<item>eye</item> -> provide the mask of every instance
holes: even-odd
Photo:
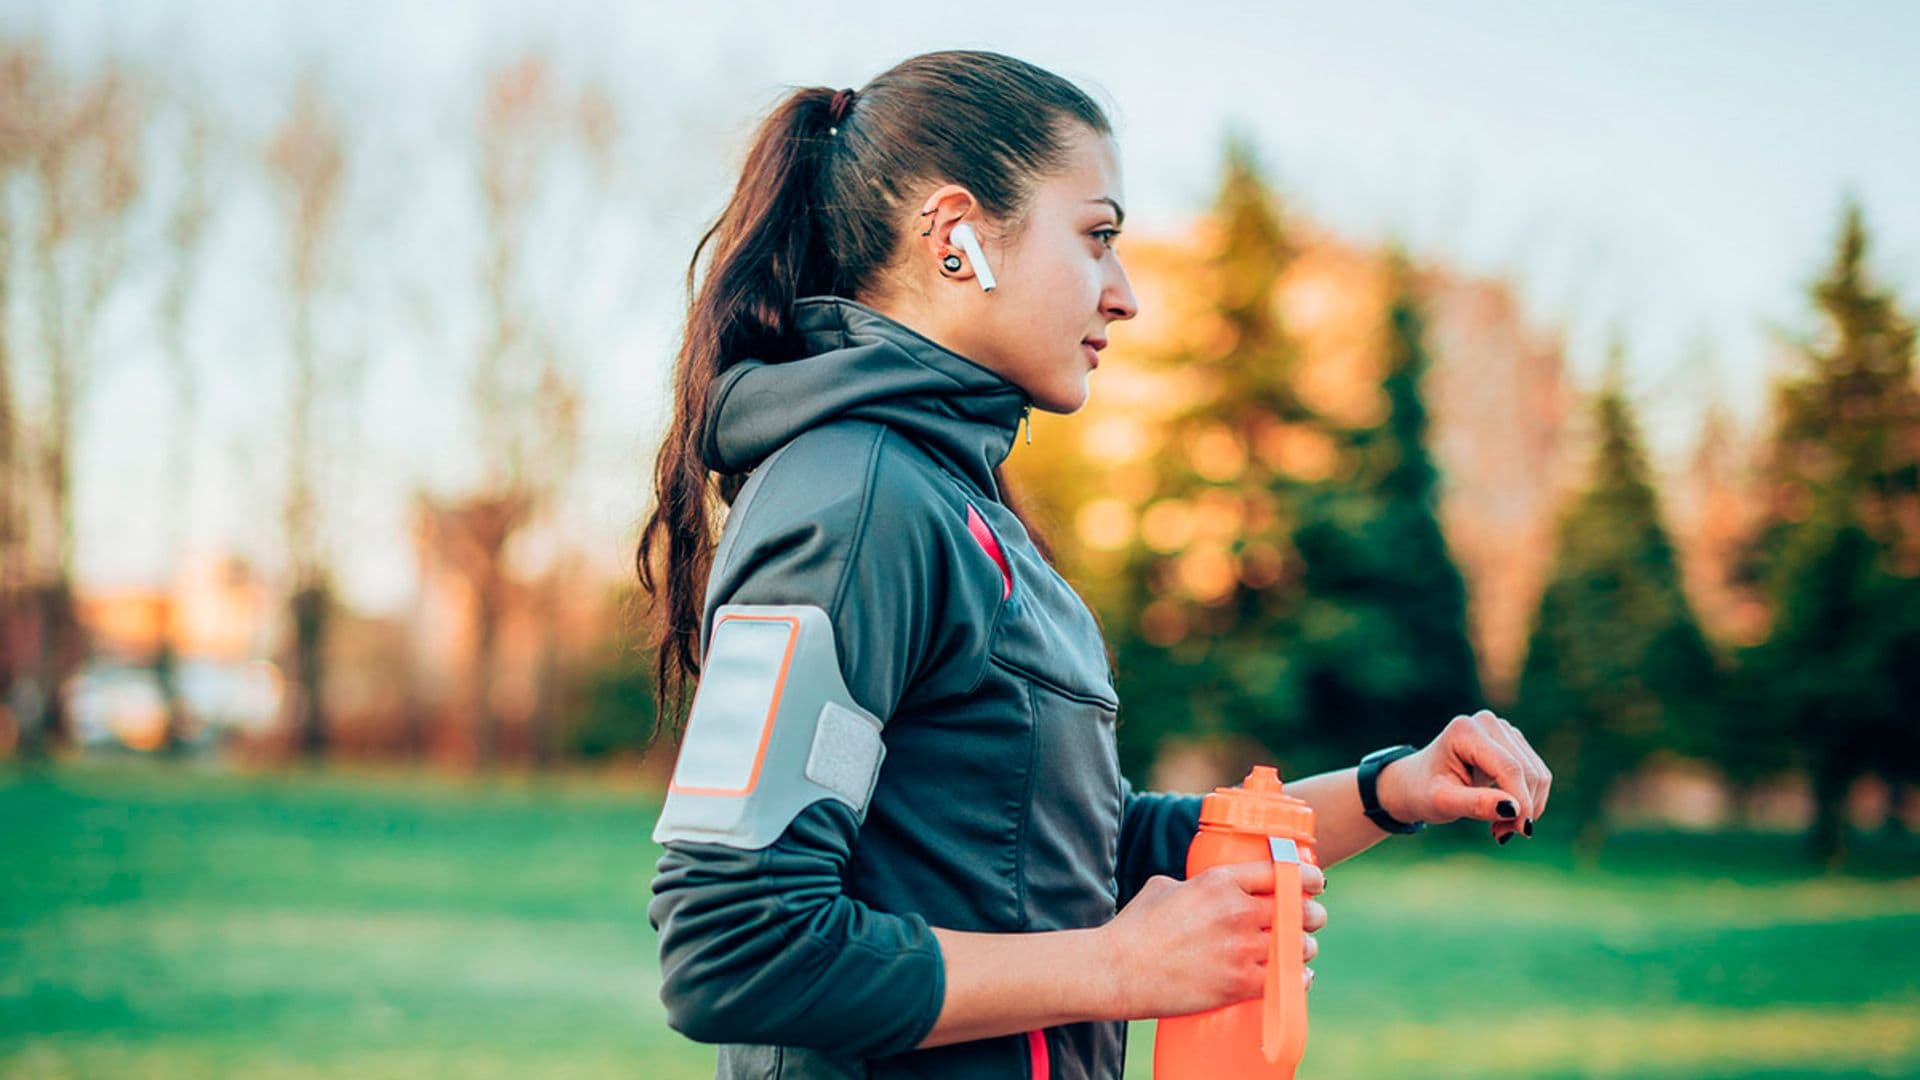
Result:
[[[1112,246],[1113,238],[1121,234],[1122,230],[1117,228],[1103,228],[1094,231],[1093,235],[1101,238],[1101,242],[1110,249]]]

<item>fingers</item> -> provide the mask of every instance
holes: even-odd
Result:
[[[1270,895],[1274,889],[1275,879],[1271,861],[1250,861],[1221,865],[1211,869],[1206,873],[1221,873],[1251,895]],[[1303,891],[1309,895],[1317,895],[1324,891],[1326,883],[1324,871],[1320,867],[1304,860],[1298,863]]]
[[[1495,822],[1508,828],[1518,824],[1520,800],[1503,788],[1471,786],[1467,784],[1442,782],[1433,793],[1431,798],[1435,813],[1434,821],[1450,821],[1466,818]]]
[[[1543,814],[1551,788],[1551,772],[1517,727],[1488,709],[1455,717],[1439,739],[1453,782],[1443,775],[1431,797],[1436,820],[1471,818],[1490,822],[1491,835],[1504,844],[1517,832],[1531,837],[1534,822]]]
[[[1544,816],[1552,781],[1551,771],[1518,728],[1505,719],[1496,717],[1511,749],[1519,759],[1529,778],[1534,820]]]
[[[1471,736],[1462,742],[1461,752],[1472,764],[1491,777],[1496,786],[1515,799],[1514,808],[1500,815],[1507,808],[1496,805],[1496,815],[1529,818],[1534,816],[1531,789],[1526,772],[1518,756],[1508,746],[1504,738],[1503,722],[1491,711],[1481,710],[1472,717]]]
[[[1535,817],[1531,784],[1519,756],[1510,749],[1504,736],[1504,722],[1489,710],[1483,710],[1470,717],[1457,717],[1448,727],[1446,745],[1450,756],[1469,769],[1469,775],[1490,777],[1496,787],[1490,789],[1466,784],[1451,786],[1436,796],[1436,802],[1449,811],[1459,810],[1459,816],[1498,822],[1502,819],[1513,819],[1511,823],[1516,828],[1521,820]]]
[[[1317,866],[1303,861],[1300,865],[1300,876],[1304,892],[1309,895],[1318,895],[1324,891],[1326,880],[1324,872]]]
[[[1327,923],[1327,909],[1318,902],[1311,899],[1304,899],[1303,904],[1303,929],[1310,933],[1316,932],[1324,928]]]
[[[1328,912],[1324,905],[1310,897],[1325,891],[1325,872],[1311,863],[1301,862],[1300,868],[1303,891],[1302,901],[1303,960],[1310,961],[1318,956],[1319,946],[1313,934],[1327,926]],[[1205,873],[1219,876],[1254,896],[1267,896],[1273,893],[1274,877],[1271,862],[1241,862],[1213,867]],[[1260,931],[1270,932],[1273,925],[1271,902],[1249,905],[1256,926]],[[1312,975],[1310,967],[1304,977],[1307,985],[1311,987]],[[1255,962],[1264,967],[1264,955]]]
[[[1483,710],[1472,718],[1489,740],[1496,743],[1516,762],[1520,778],[1516,786],[1525,786],[1524,800],[1515,806],[1516,815],[1510,820],[1496,820],[1492,826],[1493,838],[1504,844],[1516,830],[1529,838],[1533,835],[1534,823],[1544,814],[1551,786],[1551,771],[1516,726],[1488,710]]]
[[[1252,895],[1269,895],[1274,891],[1275,879],[1272,863],[1267,861],[1249,861],[1216,866],[1206,872],[1222,874],[1243,890]],[[1303,892],[1309,895],[1319,895],[1326,887],[1325,873],[1320,867],[1303,859],[1298,865]]]
[[[1489,721],[1482,730],[1487,738],[1498,745],[1513,758],[1518,767],[1520,779],[1517,784],[1523,798],[1512,801],[1513,816],[1502,815],[1490,824],[1490,836],[1499,843],[1505,844],[1517,833],[1526,835],[1533,817],[1531,808],[1537,807],[1538,798],[1533,775],[1526,765],[1525,758],[1506,731],[1505,721],[1487,711],[1484,716],[1476,714],[1475,720]],[[1496,803],[1496,814],[1508,808]]]
[[[1491,713],[1486,713],[1491,720],[1487,730],[1488,737],[1499,743],[1518,764],[1522,783],[1525,788],[1525,804],[1529,809],[1521,810],[1513,821],[1495,822],[1495,840],[1506,841],[1500,838],[1517,830],[1530,838],[1533,830],[1533,823],[1542,813],[1547,776],[1544,767],[1518,730],[1505,720]]]
[[[1251,895],[1270,895],[1274,892],[1275,878],[1272,861],[1250,861],[1219,865],[1205,872],[1211,874],[1219,874],[1232,882],[1243,891]],[[1306,866],[1303,862],[1302,867],[1304,881]]]

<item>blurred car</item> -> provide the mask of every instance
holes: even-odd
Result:
[[[67,703],[72,730],[81,747],[99,749],[111,747],[150,752],[166,747],[167,700],[153,667],[97,658],[89,662],[68,682]],[[283,689],[280,674],[272,664],[260,661],[231,661],[195,658],[180,662],[176,669],[176,683],[185,715],[180,739],[186,746],[204,746],[229,733],[257,734],[271,729],[279,714]]]

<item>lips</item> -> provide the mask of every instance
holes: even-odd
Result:
[[[1083,341],[1082,346],[1091,366],[1097,369],[1099,362],[1098,349],[1104,346],[1104,342]]]

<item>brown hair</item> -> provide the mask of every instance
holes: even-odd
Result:
[[[968,188],[1001,237],[1018,235],[1040,182],[1064,170],[1076,125],[1105,137],[1113,129],[1102,107],[1067,80],[1021,60],[986,50],[928,52],[902,61],[858,90],[831,134],[834,88],[795,89],[763,120],[751,140],[740,178],[725,209],[701,239],[686,272],[689,307],[673,380],[674,412],[655,464],[655,505],[642,530],[635,561],[641,585],[665,614],[651,619],[658,709],[653,737],[665,726],[677,728],[692,683],[699,676],[698,635],[715,542],[715,497],[730,507],[746,477],[711,473],[699,453],[712,385],[733,362],[746,356],[776,361],[795,357],[790,310],[796,297],[830,294],[856,299],[883,291],[914,214],[907,201],[924,185],[950,181]],[[995,470],[1003,500],[1021,519],[1043,555],[1052,558],[1048,546]],[[696,270],[710,242],[711,264],[696,290]],[[653,562],[664,545],[664,578]]]

